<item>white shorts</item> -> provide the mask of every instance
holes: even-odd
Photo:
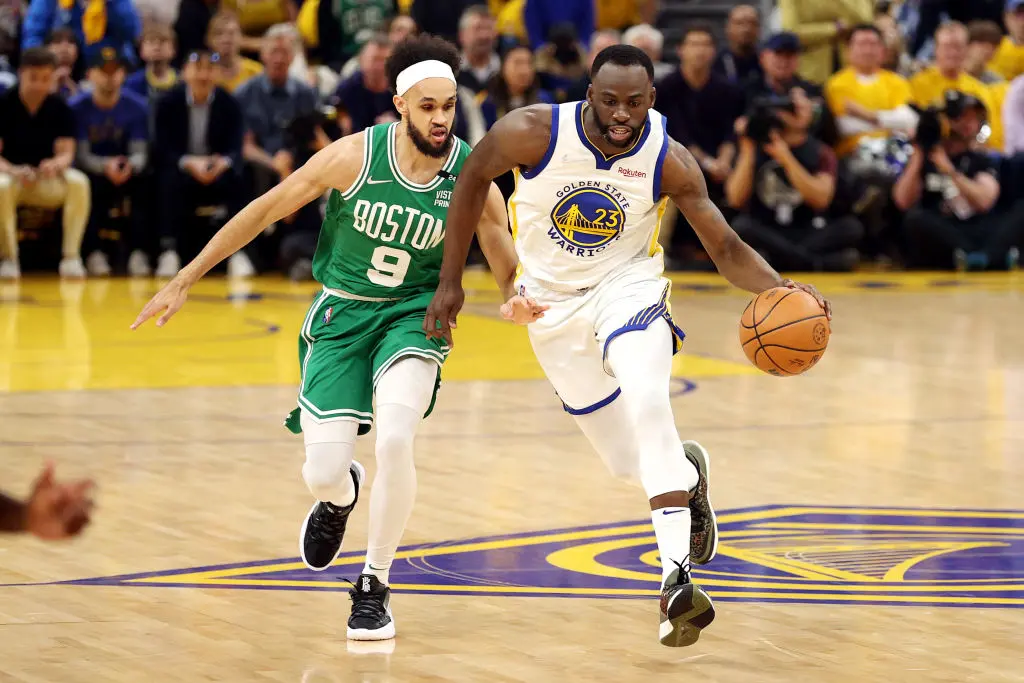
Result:
[[[544,317],[528,326],[529,336],[536,356],[567,412],[576,416],[591,413],[611,403],[619,394],[619,385],[606,361],[608,345],[615,337],[627,332],[644,329],[661,318],[667,322],[675,337],[673,354],[681,349],[684,334],[671,318],[669,300],[671,282],[662,276],[660,260],[644,258],[633,261],[616,270],[594,287],[576,292],[558,290],[534,280],[527,274],[521,275],[516,284],[520,292],[550,307]]]

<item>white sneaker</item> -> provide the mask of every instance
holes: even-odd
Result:
[[[15,260],[4,260],[0,262],[0,280],[19,280],[21,275],[19,263]]]
[[[90,254],[86,260],[86,266],[89,275],[95,277],[105,277],[111,275],[111,269],[106,254],[101,251],[95,251]]]
[[[71,279],[84,279],[88,275],[81,257],[67,257],[61,260],[58,270],[60,277]]]
[[[151,270],[147,255],[141,250],[134,250],[130,255],[128,260],[127,267],[128,273],[130,277],[147,277],[151,275]]]
[[[159,278],[173,278],[181,268],[180,258],[176,252],[172,250],[167,250],[160,255],[155,275]]]
[[[228,277],[237,278],[246,278],[256,275],[256,270],[248,256],[243,252],[237,252],[230,257],[228,261],[227,271]]]

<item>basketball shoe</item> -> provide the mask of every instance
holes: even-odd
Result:
[[[353,462],[350,468],[350,472],[355,490],[355,495],[351,504],[343,507],[327,502],[318,501],[314,503],[303,523],[300,532],[300,555],[304,564],[313,571],[324,571],[334,562],[341,550],[349,516],[358,500],[360,487],[365,475],[365,468],[357,462]]]
[[[702,565],[711,561],[717,554],[718,538],[717,520],[709,498],[709,456],[706,450],[696,441],[683,441],[685,457],[697,468],[699,475],[698,484],[691,494],[689,504],[691,519],[690,553],[693,564]]]
[[[715,610],[710,597],[701,587],[691,582],[688,563],[673,571],[662,589],[660,604],[660,623],[659,634],[661,644],[671,647],[684,647],[696,643],[702,630],[708,626],[715,618]]]
[[[348,624],[347,639],[367,641],[387,640],[395,637],[395,624],[389,607],[390,597],[390,588],[371,574],[362,574],[358,578],[353,588],[349,593],[352,601],[352,609]]]

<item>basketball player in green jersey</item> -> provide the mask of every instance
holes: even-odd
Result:
[[[266,228],[331,190],[314,261],[313,274],[324,287],[306,314],[299,342],[301,378],[297,409],[285,421],[290,430],[305,434],[304,480],[316,499],[300,530],[300,556],[313,571],[327,570],[340,552],[348,518],[358,497],[365,469],[353,460],[356,437],[376,422],[378,474],[371,493],[367,561],[353,588],[348,637],[359,641],[394,638],[395,626],[389,607],[388,573],[412,507],[416,486],[412,444],[419,422],[432,410],[441,366],[451,349],[442,339],[426,339],[421,325],[439,278],[448,206],[456,178],[470,148],[451,134],[456,98],[457,48],[438,38],[423,35],[398,45],[386,65],[401,122],[377,125],[333,143],[275,188],[251,203],[220,230],[198,256],[146,305],[131,328],[164,311],[156,324],[161,327],[184,304],[190,287],[216,264],[238,250]],[[478,229],[481,246],[504,296],[503,317],[525,324],[542,316],[544,308],[514,293],[513,280],[517,264],[502,196],[493,184]]]

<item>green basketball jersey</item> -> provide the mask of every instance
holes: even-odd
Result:
[[[362,167],[355,183],[344,193],[331,191],[313,262],[313,276],[325,286],[361,296],[393,298],[405,297],[436,289],[442,260],[446,218],[457,175],[470,151],[469,145],[456,137],[441,174],[425,185],[413,183],[402,175],[397,161],[395,139],[397,123],[377,125],[366,129]]]
[[[355,55],[361,47],[372,35],[384,21],[388,17],[395,13],[392,0],[331,0],[331,13],[340,26],[343,41],[342,52],[347,55]]]

